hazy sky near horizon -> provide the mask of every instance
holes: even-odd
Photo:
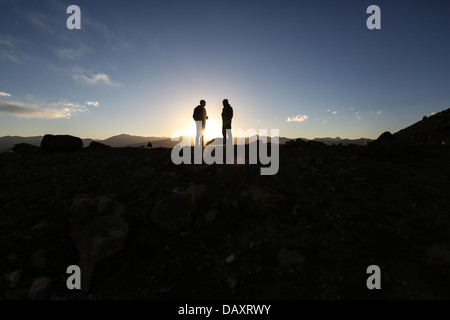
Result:
[[[450,2],[445,0],[425,1],[348,0],[344,1],[187,0],[181,1],[69,1],[46,0],[40,1],[0,0],[0,136],[11,135],[30,136],[51,133],[103,139],[121,133],[146,136],[170,136],[175,130],[188,127],[192,120],[193,108],[204,98],[209,118],[220,122],[221,102],[226,97],[234,109],[233,129],[280,129],[280,136],[312,138],[316,137],[375,138],[386,130],[395,132],[419,120],[424,116],[450,108]],[[381,7],[381,30],[368,30],[366,8],[373,3]],[[66,8],[73,3],[81,8],[81,30],[68,30]]]

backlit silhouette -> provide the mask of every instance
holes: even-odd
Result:
[[[223,99],[222,119],[222,126],[223,144],[228,143],[232,144],[233,143],[233,139],[231,131],[231,124],[233,116],[233,109],[230,105],[227,99]]]
[[[196,147],[201,145],[203,148],[204,144],[204,139],[203,135],[205,128],[207,118],[208,120],[207,113],[205,108],[206,104],[206,100],[201,100],[199,105],[194,109],[193,117],[196,123],[196,132],[195,145]]]

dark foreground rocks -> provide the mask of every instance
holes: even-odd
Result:
[[[169,149],[105,148],[85,148],[69,153],[24,152],[0,154],[1,185],[0,206],[0,299],[31,299],[247,299],[449,299],[450,195],[448,184],[450,176],[450,151],[446,146],[420,147],[411,154],[408,148],[384,149],[389,157],[379,156],[377,147],[372,154],[363,146],[325,146],[298,141],[280,147],[280,169],[275,176],[260,176],[260,165],[173,165]],[[66,287],[67,269],[71,265],[79,265],[82,270],[83,288],[89,288],[89,295],[78,296]],[[382,290],[372,291],[366,288],[367,268],[371,265],[379,265],[382,276]]]

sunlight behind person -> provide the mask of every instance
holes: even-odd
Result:
[[[220,122],[211,117],[208,117],[210,118],[206,121],[206,125],[204,133],[205,142],[212,139],[219,138],[222,136],[222,126]],[[185,131],[185,135],[195,137],[196,135],[196,126],[194,121],[191,121],[188,126],[187,126]]]

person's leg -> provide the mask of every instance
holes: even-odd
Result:
[[[226,126],[224,123],[222,126],[223,145],[227,144],[226,143],[227,134],[226,131]]]
[[[201,139],[201,143],[203,149],[204,147],[204,137],[205,123],[202,124]]]
[[[196,147],[201,145],[202,141],[202,134],[203,136],[202,127],[202,122],[200,121],[196,121],[196,134],[195,145]]]
[[[227,143],[233,144],[233,140],[231,128],[231,124],[226,126],[226,133]]]

